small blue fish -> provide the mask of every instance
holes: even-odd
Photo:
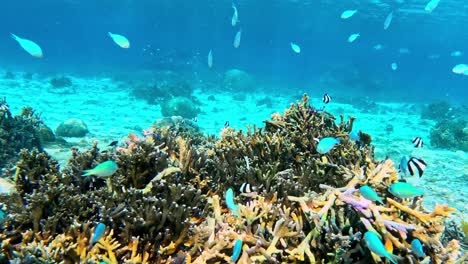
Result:
[[[402,175],[401,174],[402,178],[406,177],[409,171],[408,168],[408,158],[407,156],[403,156],[400,161],[399,167],[399,171]]]
[[[381,257],[384,257],[390,260],[391,263],[397,264],[397,263],[394,258],[397,258],[397,256],[392,254],[389,252],[387,250],[375,232],[371,231],[367,231],[364,235],[364,239],[370,251],[371,251],[375,254]]]
[[[102,238],[104,234],[106,229],[106,225],[102,223],[98,223],[98,224],[95,229],[92,237],[90,246],[92,246]]]
[[[421,243],[419,239],[413,239],[411,243],[411,245],[413,252],[417,257],[421,258],[425,258],[426,256],[423,250],[423,248]]]
[[[395,196],[399,197],[400,198],[411,198],[425,194],[424,193],[424,191],[416,188],[410,184],[409,184],[405,182],[398,182],[389,186],[388,190],[391,193]]]
[[[0,209],[0,224],[3,224],[5,220],[6,216],[6,214],[4,210],[2,209]]]
[[[384,204],[382,200],[374,190],[370,187],[366,185],[363,186],[359,188],[360,192],[363,197],[371,201],[376,201],[382,204]]]
[[[360,141],[360,139],[359,132],[361,131],[352,130],[349,134],[350,139],[354,141]]]
[[[233,215],[239,216],[238,210],[238,206],[235,204],[234,199],[234,193],[232,189],[233,188],[229,188],[226,192],[226,196],[225,196],[227,207],[235,214]]]
[[[340,140],[336,138],[330,137],[325,137],[320,140],[317,146],[317,152],[321,154],[325,154],[329,152],[334,146],[340,143]]]
[[[239,258],[242,251],[242,245],[243,243],[241,239],[237,239],[236,241],[233,249],[233,253],[231,257],[231,261],[236,262]]]
[[[83,176],[95,175],[101,177],[105,177],[110,176],[116,172],[118,168],[118,166],[116,162],[110,160],[102,163],[101,163],[94,168],[89,170],[85,170]]]

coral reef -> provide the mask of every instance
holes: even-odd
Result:
[[[224,73],[223,84],[222,86],[224,91],[225,90],[235,92],[251,92],[256,89],[255,88],[255,82],[252,76],[251,76],[247,73],[244,71],[237,69],[230,69]]]
[[[50,85],[49,92],[55,93],[64,94],[75,92],[76,92],[76,88],[73,86],[73,82],[71,78],[66,76],[58,76],[51,78],[49,81]]]
[[[423,262],[440,263],[454,263],[461,260],[460,242],[449,238],[444,244],[440,241],[444,228],[444,222],[455,209],[445,205],[436,205],[432,212],[422,206],[423,197],[401,199],[392,195],[387,187],[399,180],[392,160],[375,161],[369,135],[360,133],[362,139],[359,145],[350,139],[354,118],[335,117],[326,111],[317,111],[309,104],[306,94],[301,101],[291,105],[283,114],[275,113],[262,129],[250,126],[245,133],[226,127],[221,133],[221,138],[207,137],[176,122],[167,127],[156,127],[143,131],[142,137],[131,134],[121,146],[105,151],[100,151],[96,142],[90,150],[82,151],[74,148],[68,166],[59,171],[58,163],[42,152],[22,150],[16,167],[6,171],[6,175],[15,185],[15,193],[0,197],[7,215],[0,229],[1,250],[0,258],[18,261],[89,263],[101,262],[120,263],[230,263],[238,258],[233,253],[235,244],[242,241],[239,263],[379,263],[385,260],[370,252],[362,238],[365,232],[374,231],[390,253],[396,255],[402,263],[417,263],[421,260],[411,251],[411,241],[415,238],[420,239],[426,256]],[[82,177],[83,171],[108,160],[118,163],[118,170],[111,176],[105,179],[94,176]],[[317,151],[317,142],[324,137],[338,138],[340,143],[324,155]],[[364,198],[357,189],[365,185],[370,186],[384,202],[378,205]],[[93,245],[90,240],[97,222],[107,225],[105,236]],[[256,189],[251,192],[235,192],[246,182]],[[223,199],[227,189],[229,194]]]
[[[460,120],[443,120],[438,122],[435,126],[431,128],[430,135],[430,141],[433,146],[444,148],[460,150],[464,151],[468,151],[468,124],[467,120],[458,119]]]
[[[429,104],[422,109],[421,114],[421,118],[428,119],[430,119],[438,121],[442,120],[449,119],[452,114],[456,112],[454,110],[453,112],[453,107],[447,102],[445,101],[441,101],[443,102],[438,102]]]
[[[201,111],[196,105],[194,101],[186,97],[177,96],[170,99],[165,102],[161,106],[161,111],[162,115],[167,117],[174,116],[181,116],[189,119],[195,117]]]
[[[5,98],[4,98],[0,100],[0,167],[2,167],[6,164],[16,162],[18,150],[19,151],[24,148],[29,149],[37,148],[42,149],[41,138],[44,133],[40,132],[47,128],[40,119],[40,116],[30,107],[23,107],[19,115],[13,116],[11,113]]]
[[[82,120],[78,119],[68,119],[59,124],[57,128],[56,127],[56,132],[57,136],[66,137],[84,137],[89,131],[86,124]]]

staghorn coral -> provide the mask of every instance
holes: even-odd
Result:
[[[181,126],[155,127],[144,131],[142,137],[131,134],[125,142],[114,150],[100,151],[97,141],[92,148],[82,152],[74,147],[68,166],[60,171],[56,162],[45,153],[24,150],[15,169],[6,173],[16,184],[17,193],[0,198],[0,202],[4,203],[7,216],[0,233],[2,241],[1,255],[8,259],[51,261],[62,259],[72,263],[105,261],[109,263],[229,263],[235,241],[242,239],[243,247],[238,263],[377,263],[384,260],[370,253],[361,237],[368,229],[378,233],[386,248],[406,263],[416,263],[420,260],[409,251],[411,239],[417,238],[423,243],[427,261],[434,263],[454,263],[460,260],[460,242],[452,239],[444,245],[440,242],[445,220],[454,209],[444,205],[439,205],[429,212],[422,205],[422,197],[411,200],[394,199],[386,188],[399,179],[391,160],[379,162],[373,159],[373,149],[368,142],[357,144],[349,140],[348,132],[352,130],[353,117],[346,120],[341,116],[338,123],[331,114],[314,110],[308,103],[308,97],[304,96],[302,101],[291,105],[283,115],[276,113],[266,123],[265,129],[249,128],[245,134],[229,128],[222,130],[220,139],[205,137]],[[258,187],[258,192],[237,195],[238,216],[230,211],[220,197],[228,188],[237,187],[246,182]],[[120,169],[105,181],[94,176],[82,178],[82,171],[110,159],[116,161]],[[340,144],[325,155],[317,153],[314,138],[340,137]],[[106,236],[89,249],[92,222],[103,222],[108,227]],[[375,190],[386,203],[377,205],[363,198],[356,189],[366,184]]]

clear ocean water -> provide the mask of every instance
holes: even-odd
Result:
[[[232,9],[230,1],[185,1],[181,0],[161,1],[83,1],[73,0],[59,1],[45,0],[33,1],[20,0],[3,3],[0,11],[2,22],[0,30],[3,34],[0,50],[3,68],[23,71],[27,70],[49,74],[65,72],[90,76],[126,72],[171,68],[206,75],[206,56],[209,50],[213,50],[216,70],[220,72],[230,68],[242,69],[266,82],[280,84],[293,93],[297,90],[310,91],[323,75],[332,72],[344,79],[351,79],[344,92],[338,87],[328,87],[336,96],[378,96],[380,100],[415,102],[430,102],[436,100],[446,100],[467,104],[467,77],[453,74],[450,70],[457,64],[467,62],[466,50],[468,37],[465,27],[467,21],[468,3],[458,0],[443,0],[431,14],[424,11],[426,0],[390,1],[236,1],[240,22],[235,27],[231,26]],[[44,49],[45,57],[37,61],[19,49],[18,44],[10,39],[9,32],[36,41]],[[107,31],[120,33],[128,37],[132,44],[131,49],[122,50],[108,39]],[[242,43],[240,49],[233,49],[232,43],[235,33],[242,27]],[[359,11],[347,20],[340,19],[340,14],[346,9]],[[393,10],[393,19],[387,31],[382,28],[385,18]],[[351,33],[361,33],[360,38],[353,43],[346,42]],[[297,43],[302,49],[300,54],[292,53],[290,42]],[[464,55],[457,57],[449,56],[454,51],[461,51]],[[395,61],[398,65],[398,70],[393,72],[390,65]],[[372,47],[382,44],[382,49],[377,51]],[[376,80],[377,85],[369,80]]]

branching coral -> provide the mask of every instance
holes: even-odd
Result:
[[[202,263],[231,262],[235,241],[243,241],[238,263],[369,263],[382,261],[377,255],[370,253],[361,237],[369,230],[375,231],[387,250],[407,263],[417,263],[418,259],[410,250],[411,239],[418,238],[422,243],[426,258],[434,263],[455,263],[460,256],[458,240],[450,240],[445,246],[440,242],[444,221],[454,209],[444,205],[437,205],[432,212],[422,206],[422,196],[412,200],[395,198],[387,188],[399,179],[392,161],[377,162],[368,141],[357,144],[349,139],[354,118],[336,120],[329,112],[318,111],[308,104],[308,97],[304,96],[302,101],[292,105],[282,114],[275,113],[263,129],[249,127],[245,133],[229,128],[222,130],[220,139],[205,137],[178,124],[167,127],[155,127],[144,131],[141,137],[131,134],[125,142],[114,150],[100,151],[97,141],[91,149],[84,151],[73,148],[68,166],[59,170],[58,164],[45,153],[23,150],[15,169],[6,171],[6,176],[15,181],[16,193],[0,198],[5,205],[7,216],[0,233],[2,244],[1,254],[8,259],[31,259],[51,261],[61,258],[75,263],[79,262],[180,263]],[[82,177],[82,172],[109,159],[118,163],[118,170],[106,180],[94,176]],[[339,137],[341,142],[326,154],[318,154],[316,138]],[[107,227],[106,236],[90,247],[91,224],[96,222],[104,223]],[[363,184],[371,188],[382,198],[383,204],[378,205],[362,196],[358,190]],[[230,203],[234,201],[238,210],[234,214],[221,198],[227,189],[232,189]],[[255,192],[237,194],[243,182],[257,188]]]

